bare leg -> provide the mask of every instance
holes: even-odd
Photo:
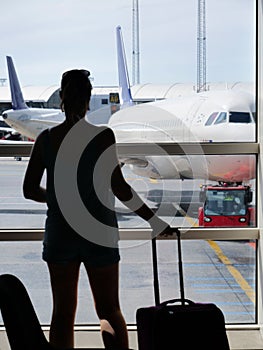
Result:
[[[56,348],[61,349],[74,347],[74,323],[77,304],[77,291],[80,263],[78,262],[71,262],[73,263],[59,264],[48,263],[50,275],[53,297],[53,311],[49,338],[50,344]]]
[[[106,319],[101,319],[103,320],[100,320],[101,333],[104,345],[106,349],[118,349],[117,345],[117,341],[115,332],[113,328],[112,328],[110,324]]]
[[[119,263],[104,267],[93,268],[85,266],[88,274],[97,313],[101,323],[101,329],[104,343],[106,348],[111,349],[111,348],[118,349],[128,349],[128,335],[125,321],[120,309],[119,300]]]

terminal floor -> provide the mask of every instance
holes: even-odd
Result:
[[[258,330],[228,330],[227,332],[231,350],[263,350],[263,340]],[[81,330],[75,332],[75,336],[76,348],[81,347],[91,347],[98,348],[102,347],[102,344],[99,331],[85,331]],[[8,342],[5,331],[3,329],[0,333],[0,350],[10,350]],[[135,350],[138,350],[137,343],[137,335],[135,330],[129,331],[130,347]],[[44,334],[48,335],[47,332]]]

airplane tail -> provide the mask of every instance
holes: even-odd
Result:
[[[6,57],[7,61],[7,64],[9,77],[9,81],[10,85],[12,102],[12,107],[14,110],[27,109],[28,107],[25,102],[23,96],[19,81],[17,75],[13,62],[12,58],[9,56]]]
[[[122,107],[126,107],[130,106],[134,104],[131,93],[129,78],[126,59],[124,45],[122,36],[121,27],[117,26],[116,30],[117,46],[118,68],[119,83],[120,91],[121,103]]]

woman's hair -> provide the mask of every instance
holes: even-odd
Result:
[[[72,125],[74,124],[83,117],[84,117],[88,108],[91,95],[92,86],[89,78],[90,72],[86,70],[81,70],[76,69],[65,72],[62,76],[60,93],[61,101],[61,108],[65,113],[67,121]]]

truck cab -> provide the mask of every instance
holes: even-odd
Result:
[[[222,185],[205,185],[201,187],[200,200],[203,204],[199,209],[198,216],[199,222],[199,226],[214,227],[225,227],[248,226],[253,226],[255,222],[254,208],[251,204],[252,200],[252,192],[250,186],[238,185],[235,186],[224,184]]]

